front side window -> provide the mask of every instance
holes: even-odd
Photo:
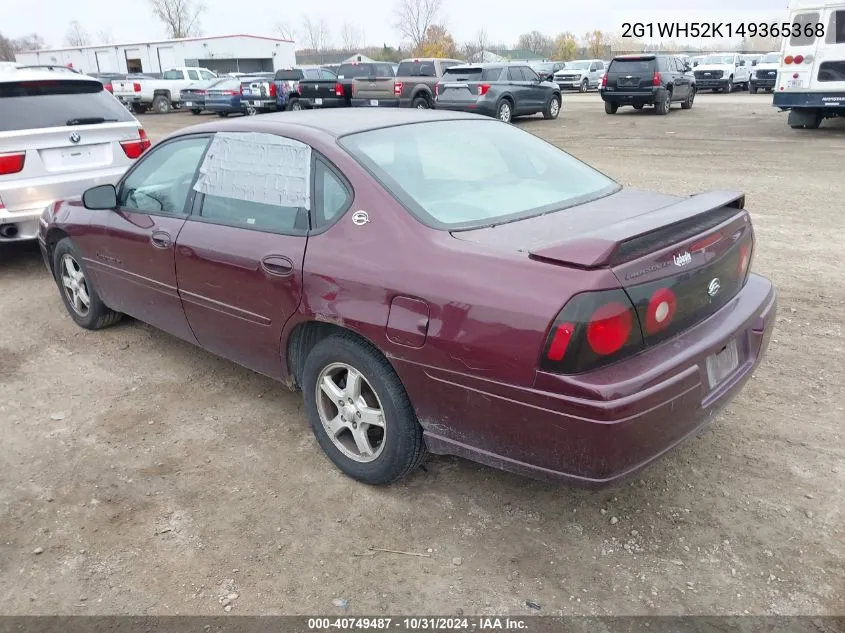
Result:
[[[187,200],[199,166],[209,141],[208,137],[197,137],[171,141],[150,151],[129,174],[121,185],[118,200],[120,209],[155,214],[178,215],[184,214]]]
[[[201,69],[200,74],[203,80],[212,80],[216,78],[215,75],[210,72]]]
[[[528,67],[522,67],[521,71],[524,80],[529,81],[536,81],[539,79],[539,75],[535,71]]]
[[[501,125],[494,121],[441,121],[420,123],[368,131],[345,136],[340,141],[341,145],[368,170],[419,220],[431,226],[449,229],[478,227],[542,213],[557,211],[612,193],[620,187],[617,183],[556,147],[519,128]]]
[[[189,70],[188,72],[188,76],[190,80],[199,80],[199,75],[197,71],[195,70]]]

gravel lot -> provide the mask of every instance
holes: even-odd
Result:
[[[845,367],[845,286],[843,282],[845,121],[826,121],[820,131],[791,131],[765,95],[701,95],[690,112],[674,108],[667,118],[627,109],[610,118],[595,94],[567,96],[558,121],[526,120],[518,125],[559,145],[624,183],[681,195],[713,188],[744,189],[758,230],[755,270],[772,278],[780,291],[779,318],[768,356],[739,398],[704,433],[625,484],[599,493],[551,486],[451,458],[434,458],[408,481],[383,490],[365,487],[341,475],[321,453],[308,427],[299,394],[135,321],[97,333],[82,331],[67,315],[34,245],[0,248],[0,465],[0,614],[224,614],[284,614],[537,614],[524,603],[537,602],[541,614],[844,614],[845,586],[843,523]],[[152,138],[209,117],[177,114],[141,117]],[[367,551],[370,546],[428,554],[424,557]]]

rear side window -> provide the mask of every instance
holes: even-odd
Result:
[[[817,77],[819,82],[841,82],[845,81],[845,60],[841,61],[830,61],[820,64]]]
[[[338,77],[331,71],[327,69],[320,69],[320,79],[327,80],[334,80]]]
[[[793,18],[793,24],[800,24],[800,32],[796,37],[795,33],[799,29],[793,25],[793,35],[790,40],[791,46],[805,46],[813,44],[816,38],[815,26],[819,21],[821,15],[817,12],[797,13]]]
[[[524,79],[520,68],[516,67],[510,67],[508,70],[508,81],[523,81]]]
[[[314,225],[318,229],[331,223],[335,218],[349,207],[352,197],[346,185],[327,164],[320,159],[315,162],[315,220]]]
[[[184,78],[182,70],[171,70],[163,72],[162,79],[167,80],[180,80]]]
[[[54,80],[21,82],[0,82],[0,132],[64,126],[78,124],[73,121],[110,122],[124,122],[135,121],[132,116],[104,87],[100,81]]]
[[[400,62],[397,72],[397,76],[406,77],[436,77],[435,67],[433,62]]]
[[[632,59],[630,60],[613,60],[610,65],[608,71],[615,73],[625,73],[623,74],[650,72],[654,68],[655,60],[653,59]]]
[[[839,10],[831,13],[829,24],[826,33],[826,38],[825,42],[828,44],[845,44],[845,10]]]
[[[199,80],[199,74],[194,70],[189,70],[188,72],[188,76],[190,80]]]

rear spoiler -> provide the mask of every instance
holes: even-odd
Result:
[[[672,244],[707,230],[735,216],[745,206],[745,194],[740,192],[712,191],[691,196],[686,199],[659,209],[559,241],[550,245],[544,245],[529,251],[530,258],[586,269],[618,264]]]

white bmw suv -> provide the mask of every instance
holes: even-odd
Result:
[[[129,166],[151,145],[138,120],[96,79],[81,74],[21,69],[0,73],[0,248],[4,242],[36,239],[41,212],[56,200],[78,196],[92,186],[116,182]]]

